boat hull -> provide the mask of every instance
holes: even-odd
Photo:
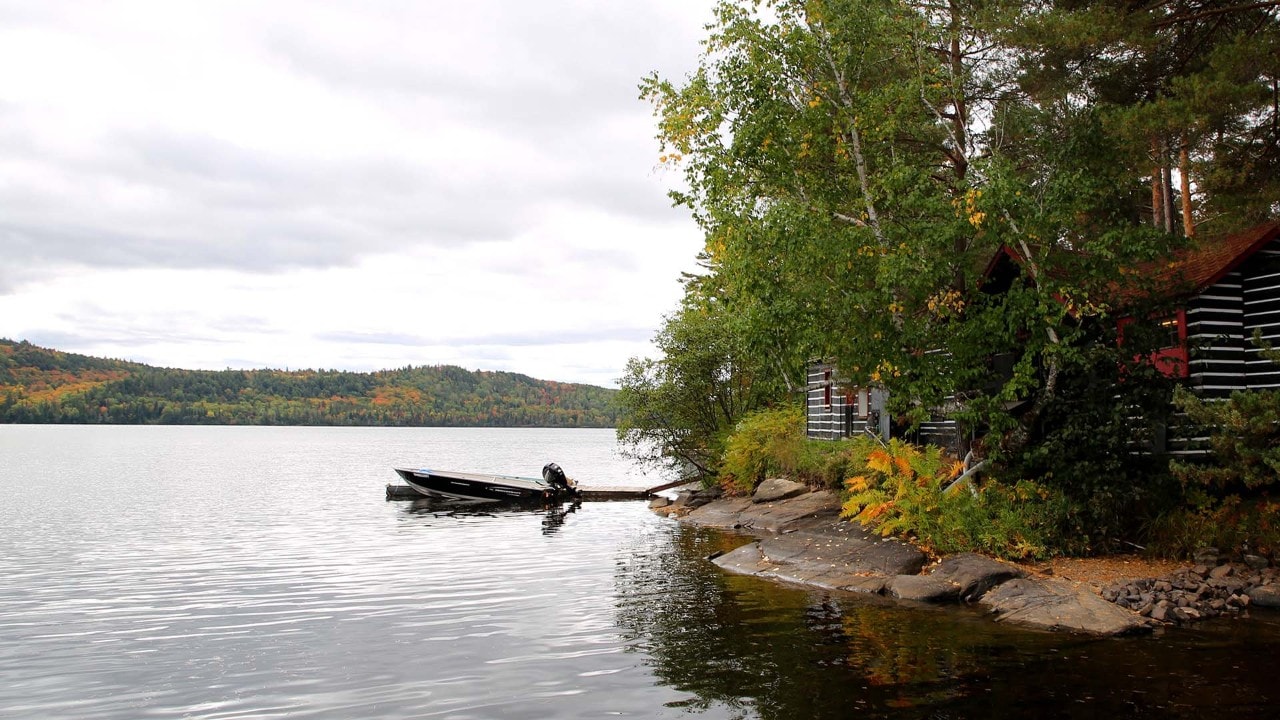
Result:
[[[559,492],[547,483],[535,479],[510,476],[476,474],[414,469],[394,468],[407,485],[425,497],[458,502],[527,502],[572,497],[572,493]]]

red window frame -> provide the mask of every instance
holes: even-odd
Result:
[[[1185,309],[1177,309],[1174,314],[1155,319],[1162,326],[1166,326],[1173,330],[1176,324],[1176,344],[1159,348],[1148,355],[1145,359],[1167,377],[1184,378],[1189,377],[1189,356],[1187,348],[1187,324]],[[1118,324],[1120,342],[1123,343],[1124,328],[1134,320],[1131,318],[1122,318]]]

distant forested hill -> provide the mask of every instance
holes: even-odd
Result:
[[[588,385],[538,380],[520,374],[504,372],[473,372],[454,366],[411,367],[375,372],[249,370],[200,371],[161,368],[58,351],[0,338],[0,423],[224,424],[281,425],[613,427],[616,417],[612,390]]]

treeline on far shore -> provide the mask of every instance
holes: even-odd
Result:
[[[453,366],[420,366],[366,373],[331,370],[231,370],[211,371],[172,369],[58,351],[0,338],[0,423],[198,424],[513,427],[613,427],[616,420],[613,390],[589,385],[540,380],[516,373],[472,371]]]

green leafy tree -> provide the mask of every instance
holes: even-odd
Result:
[[[721,303],[714,298],[701,297],[692,288],[679,311],[668,317],[654,342],[663,355],[660,359],[634,358],[629,361],[616,398],[620,413],[616,434],[632,457],[655,464],[672,464],[686,473],[708,479],[716,476],[726,436],[741,417],[778,395],[759,356],[748,350]]]
[[[779,0],[764,7],[752,2],[721,2],[700,69],[681,84],[651,76],[641,90],[655,104],[666,160],[684,168],[688,190],[675,194],[707,232],[705,259],[744,344],[764,358],[777,358],[781,378],[798,377],[805,358],[834,357],[852,383],[886,385],[898,416],[920,421],[948,395],[965,391],[970,425],[1006,436],[994,449],[1016,454],[1030,442],[1037,417],[1056,399],[1062,370],[1078,361],[1083,316],[1102,323],[1113,309],[1105,296],[1123,267],[1167,252],[1171,243],[1135,218],[1134,198],[1141,179],[1115,164],[1116,143],[1092,109],[1055,96],[1042,102],[1021,91],[1011,47],[999,43],[1001,24],[1013,17],[997,4]],[[1001,245],[1016,249],[1023,281],[1004,299],[971,298],[985,263]],[[984,359],[1000,349],[1018,354],[1015,377],[991,389]],[[1031,396],[1018,416],[1003,415],[1003,408]],[[999,332],[972,332],[974,326],[999,327]]]

